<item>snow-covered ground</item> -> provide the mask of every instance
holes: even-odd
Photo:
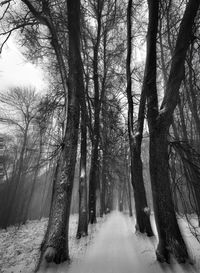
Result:
[[[192,235],[191,235],[186,222],[183,218],[178,221],[184,231],[184,236],[188,246],[194,265],[188,264],[180,265],[173,259],[171,259],[171,264],[161,264],[156,261],[155,250],[157,243],[156,237],[150,238],[140,234],[135,234],[134,228],[134,219],[122,214],[118,212],[113,212],[101,228],[99,233],[96,237],[95,242],[87,251],[84,260],[78,264],[72,264],[68,272],[69,273],[171,273],[169,272],[178,273],[185,273],[200,272],[200,245]],[[52,272],[62,273],[67,272],[63,270],[64,271],[48,271],[48,273],[54,273]],[[155,230],[155,223],[152,216],[152,222]]]
[[[143,235],[135,234],[134,229],[134,219],[122,214],[118,212],[113,212],[102,220],[98,219],[98,224],[89,227],[89,236],[79,240],[75,239],[77,223],[77,215],[71,216],[70,223],[70,254],[73,262],[69,265],[65,263],[59,266],[52,264],[44,271],[40,271],[43,273],[125,273],[171,273],[185,273],[200,272],[200,245],[191,233],[185,218],[180,218],[179,222],[193,262],[193,265],[190,264],[180,265],[173,258],[170,265],[166,264],[159,264],[155,258],[155,250],[157,242],[155,237],[151,239]],[[0,231],[0,263],[1,273],[19,273],[17,272],[29,273],[33,272],[38,256],[38,250],[44,234],[47,222],[46,218],[39,221],[32,221],[23,226],[18,230],[14,227],[9,228],[8,231]],[[155,225],[152,216],[152,222],[155,229]],[[193,221],[195,225],[198,221],[194,219]]]
[[[17,273],[21,272],[26,273],[30,273],[34,272],[35,267],[36,263],[37,263],[40,245],[43,239],[44,235],[47,225],[47,219],[43,219],[40,221],[30,221],[26,224],[20,227],[14,226],[8,228],[7,231],[3,230],[0,230],[0,273]],[[78,220],[78,215],[71,215],[70,218],[69,235],[70,253],[70,257],[73,262],[79,261],[84,255],[88,245],[94,244],[93,243],[95,235],[98,231],[100,229],[101,225],[105,219],[99,218],[96,220],[98,221],[97,225],[89,226],[89,236],[86,237],[79,240],[76,239],[77,224]]]

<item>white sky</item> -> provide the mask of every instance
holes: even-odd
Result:
[[[6,91],[9,87],[18,86],[31,86],[35,87],[37,91],[42,92],[47,85],[44,79],[44,75],[42,69],[33,64],[29,63],[20,51],[16,46],[14,42],[10,39],[7,43],[3,49],[2,53],[0,56],[0,92]]]
[[[46,93],[47,87],[47,82],[45,82],[45,76],[41,68],[27,61],[26,59],[17,47],[11,38],[7,43],[3,49],[2,54],[0,54],[0,92],[7,92],[10,87],[21,86],[34,87],[38,93]],[[0,132],[7,132],[12,128],[4,123],[0,122]]]

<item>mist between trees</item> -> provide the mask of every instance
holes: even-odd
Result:
[[[39,62],[46,73],[46,80],[49,84],[45,95],[41,95],[32,87],[18,86],[0,93],[0,121],[7,128],[1,135],[0,151],[3,155],[0,172],[1,177],[0,192],[1,198],[0,225],[2,229],[14,224],[18,225],[23,224],[29,219],[38,219],[49,216],[48,226],[41,248],[41,253],[38,268],[43,261],[59,263],[70,259],[68,244],[68,229],[70,212],[79,214],[77,238],[88,235],[88,223],[95,224],[97,215],[102,216],[117,208],[121,211],[126,210],[136,218],[136,230],[149,236],[154,236],[150,220],[151,210],[154,214],[158,233],[157,259],[161,262],[169,262],[170,253],[181,263],[189,259],[188,251],[177,222],[177,214],[186,215],[194,213],[200,218],[200,152],[199,148],[200,134],[199,101],[200,97],[199,66],[200,57],[199,52],[199,1],[126,0],[51,1],[45,0],[33,1],[25,0],[17,1],[7,0],[1,2],[1,52],[5,48],[7,40],[13,35],[16,41],[23,49],[28,61]],[[194,226],[192,232],[199,239]]]

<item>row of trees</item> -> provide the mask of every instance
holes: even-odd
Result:
[[[96,195],[100,189],[100,215],[112,209],[116,174],[120,181],[118,189],[119,209],[124,195],[127,198],[131,215],[131,199],[129,183],[130,172],[134,195],[137,231],[153,236],[149,215],[148,202],[145,187],[141,150],[144,126],[148,122],[149,142],[149,166],[155,217],[159,240],[156,252],[157,259],[162,262],[169,262],[169,253],[173,254],[180,263],[188,259],[188,252],[178,226],[172,192],[172,187],[184,172],[184,185],[190,180],[189,187],[193,192],[192,203],[196,204],[196,211],[199,216],[198,191],[199,166],[196,162],[193,169],[194,154],[190,148],[184,154],[182,147],[178,149],[172,140],[173,136],[178,141],[187,141],[188,147],[199,142],[198,76],[199,44],[197,38],[199,21],[197,15],[199,7],[199,0],[181,1],[164,1],[158,0],[138,1],[128,1],[89,0],[82,3],[78,0],[70,1],[50,1],[46,0],[36,1],[23,0],[16,4],[12,1],[3,1],[2,5],[5,11],[1,20],[5,42],[13,32],[20,29],[20,39],[26,46],[28,58],[39,58],[51,74],[51,94],[46,98],[47,113],[51,113],[52,123],[57,125],[59,145],[56,155],[56,165],[54,174],[52,199],[48,227],[41,248],[40,263],[53,261],[57,263],[69,259],[68,240],[68,227],[75,168],[78,148],[80,154],[79,195],[79,218],[77,238],[87,235],[88,220],[91,224],[96,223]],[[139,59],[133,52],[144,37],[148,26],[146,41],[146,61]],[[173,153],[179,156],[180,160],[175,160],[173,156],[169,157],[169,142],[173,149]],[[192,164],[188,167],[184,162],[185,154]],[[88,192],[87,174],[89,168],[89,188]],[[182,191],[181,187],[176,187],[175,192]],[[20,181],[20,175],[14,176]],[[128,110],[128,118],[124,117]],[[78,144],[80,134],[80,149]],[[148,8],[148,21],[146,18]],[[47,125],[47,119],[43,124]]]
[[[57,109],[54,112],[48,105],[46,96],[42,97],[37,94],[33,88],[21,87],[10,89],[6,94],[1,93],[1,120],[5,127],[5,132],[2,136],[2,155],[3,173],[4,179],[1,184],[1,211],[0,224],[2,228],[6,228],[8,225],[24,223],[28,219],[40,218],[48,215],[48,210],[50,203],[50,193],[52,189],[52,182],[50,178],[54,169],[56,158],[59,152],[61,135]],[[110,143],[110,148],[114,149],[114,145],[117,135],[105,129],[105,141]],[[99,170],[107,180],[110,172],[105,165],[109,165],[109,160],[105,159],[104,170],[102,168],[104,164],[100,162]],[[120,154],[119,161],[112,164],[112,168],[119,168],[121,159],[126,163],[126,158],[122,151],[127,151],[123,147],[117,152]],[[108,195],[101,192],[101,197],[105,199],[104,203],[108,212],[112,207],[113,198],[110,198],[110,204],[107,203]],[[108,117],[105,117],[108,124],[118,121],[117,115],[113,119],[113,111],[111,108]],[[113,193],[114,187],[118,188],[118,178],[124,175],[125,166],[117,177],[111,187]],[[73,201],[72,208],[72,212],[77,212],[76,200]],[[73,199],[76,199],[77,184],[75,186]],[[76,178],[78,175],[79,164],[77,164],[76,171]],[[105,207],[100,213],[101,217],[105,211]],[[123,188],[123,179],[119,187]],[[110,178],[108,182],[114,180],[114,178]],[[112,154],[112,160],[116,157]],[[89,163],[89,156],[86,161]],[[80,160],[78,156],[77,160]],[[77,237],[81,236],[77,234]]]
[[[17,223],[24,223],[27,219],[31,205],[31,201],[35,188],[39,174],[43,170],[47,167],[47,160],[50,155],[47,150],[48,144],[47,146],[45,135],[50,132],[48,126],[49,122],[44,103],[42,101],[39,95],[37,95],[34,89],[18,87],[12,89],[6,94],[0,94],[1,108],[1,120],[6,128],[4,129],[5,133],[2,136],[4,144],[3,159],[3,166],[4,182],[2,192],[2,199],[1,222],[0,220],[1,227],[6,228],[8,225]],[[41,207],[40,218],[43,214],[42,207]]]

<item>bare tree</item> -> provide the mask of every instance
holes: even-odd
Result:
[[[147,112],[150,135],[150,171],[153,195],[155,217],[159,239],[159,243],[156,252],[158,260],[162,262],[166,261],[169,262],[169,251],[173,254],[179,262],[184,262],[188,257],[187,249],[178,226],[171,194],[168,161],[168,138],[169,128],[172,122],[173,113],[178,101],[178,92],[182,81],[184,77],[184,66],[186,55],[191,39],[194,20],[199,7],[199,1],[194,0],[190,0],[187,6],[181,22],[175,48],[173,54],[170,72],[167,81],[165,95],[159,112],[158,103],[156,83],[156,43],[158,27],[159,1],[154,1],[148,0],[149,10],[149,25],[147,38],[147,53],[149,56],[149,62],[148,64],[151,68],[148,73],[147,90],[146,94],[147,98],[148,114]]]
[[[0,101],[2,105],[1,112],[1,119],[5,122],[10,126],[17,129],[20,137],[21,145],[19,155],[17,159],[16,165],[13,169],[14,174],[13,181],[11,185],[8,201],[8,205],[6,211],[7,218],[4,224],[6,228],[6,226],[19,220],[19,215],[21,212],[22,201],[22,194],[21,192],[23,187],[24,179],[26,168],[25,160],[28,143],[29,134],[34,120],[36,116],[38,108],[39,98],[36,94],[34,88],[17,87],[12,89],[7,93],[0,95]]]
[[[80,0],[76,0],[74,1],[67,1],[68,30],[69,50],[69,67],[68,100],[67,124],[63,142],[62,149],[58,160],[54,180],[52,200],[49,221],[44,240],[41,247],[41,255],[39,264],[43,264],[44,261],[49,262],[53,261],[56,263],[60,263],[66,260],[69,260],[68,235],[68,231],[70,210],[71,197],[73,185],[77,148],[79,121],[80,102],[79,98],[84,91],[83,81],[82,65],[80,51]]]
[[[135,204],[136,216],[136,230],[137,230],[143,233],[146,232],[148,236],[153,236],[153,232],[151,226],[149,215],[146,212],[147,207],[148,209],[144,184],[142,167],[141,152],[141,146],[143,133],[143,129],[145,110],[146,93],[145,89],[147,80],[146,75],[148,72],[148,65],[146,65],[145,72],[143,88],[141,93],[139,109],[136,130],[134,130],[134,114],[132,93],[131,72],[131,61],[132,45],[131,41],[132,33],[132,6],[133,4],[131,0],[128,2],[127,13],[127,59],[126,64],[127,86],[127,90],[126,88],[128,103],[128,127],[130,148],[131,166],[131,180],[134,191]],[[147,59],[146,63],[149,61]]]

